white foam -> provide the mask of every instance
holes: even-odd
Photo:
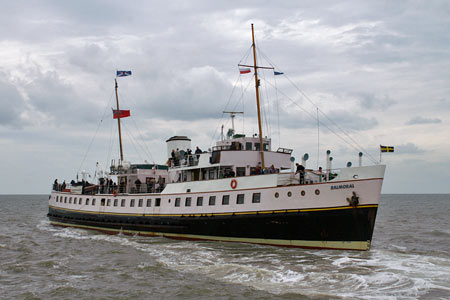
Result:
[[[273,248],[269,254],[266,246],[255,247],[237,244],[235,248],[228,244],[166,240],[161,238],[145,238],[114,235],[93,234],[87,231],[73,228],[57,228],[44,221],[38,224],[39,229],[51,232],[56,236],[63,238],[109,242],[132,248],[146,253],[167,268],[184,273],[198,274],[233,284],[237,283],[274,294],[291,293],[309,296],[334,297],[353,299],[416,299],[431,289],[450,290],[448,279],[450,272],[450,259],[445,258],[396,252],[392,250],[372,250],[368,252],[330,251],[306,251],[298,249],[280,250]],[[151,264],[142,263],[137,266],[141,269],[152,266]]]

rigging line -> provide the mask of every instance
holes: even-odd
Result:
[[[134,135],[132,130],[128,130],[127,128],[127,134],[132,140],[133,146],[139,157],[144,161],[146,156],[148,155],[145,150],[143,146],[139,143],[139,141]],[[138,146],[143,152],[143,156],[142,156],[140,152],[136,151],[138,150]],[[144,158],[142,157],[144,156]]]
[[[367,150],[363,147],[351,137],[349,133],[342,128],[325,114],[304,92],[298,88],[298,86],[285,74],[282,75],[296,88],[299,93],[305,97],[312,105],[318,109],[320,113],[324,115],[328,120],[340,130],[355,144],[361,149],[357,149],[359,150],[363,150],[369,158],[373,163],[378,164],[377,160],[374,159]],[[261,55],[262,56],[273,66],[274,66],[278,69],[279,69],[277,65],[270,60],[262,51],[260,51]]]
[[[248,55],[249,56],[252,49],[252,44],[245,53],[243,57],[241,59],[238,64],[241,64],[242,61],[246,61],[248,59]]]
[[[144,142],[144,138],[140,131],[134,118],[132,117],[134,116],[130,116],[136,128],[136,130],[140,139],[141,139],[142,143],[147,151],[147,153],[145,154],[149,155],[149,156],[154,164],[155,164],[155,161],[153,157],[151,152],[147,146],[148,145]],[[144,153],[146,152],[145,150]]]
[[[124,130],[128,137],[129,137],[134,148],[136,153],[142,161],[146,160],[141,156],[141,154],[138,150],[136,146],[136,141],[130,130],[127,129],[125,125],[124,124],[123,126],[125,130]],[[125,124],[125,122],[123,123]]]
[[[345,130],[338,125],[338,124],[328,117],[328,115],[323,112],[320,108],[318,108],[319,112],[334,125],[339,129],[355,144],[361,149],[359,150],[363,150],[366,154],[372,161],[373,163],[378,164],[377,160],[374,159],[370,154],[367,149],[366,149],[357,142],[350,134],[350,133]]]
[[[97,126],[96,130],[88,146],[88,148],[77,171],[77,175],[79,173],[85,161],[88,154],[97,135],[101,125],[103,121],[107,111],[109,105],[113,96],[113,91],[110,96],[110,100],[107,102],[102,116],[100,121]]]
[[[108,153],[106,158],[105,167],[108,166],[111,158],[111,154],[113,146],[113,142],[115,137],[115,132],[113,129],[114,125],[113,123],[115,122],[109,122],[111,123],[110,128],[110,133],[109,135],[110,137],[108,149]],[[113,117],[113,112],[112,115]],[[120,153],[119,154],[120,156]]]
[[[240,101],[244,101],[245,100],[244,97],[244,93],[242,93],[240,99],[239,97],[238,101],[232,109],[232,111],[238,110],[237,109],[237,108],[240,103]],[[244,92],[246,92],[248,90],[249,86],[253,81],[254,83],[254,75],[253,75],[248,82],[247,86],[245,87]]]
[[[222,111],[221,119],[220,119],[212,137],[210,145],[210,149],[213,146],[215,139],[217,133],[225,114]],[[228,99],[223,111],[227,108],[231,100],[235,90],[238,82],[241,76],[240,74],[239,74],[234,84],[233,83],[233,88],[231,93]]]
[[[271,136],[270,131],[270,126],[269,124],[270,120],[267,116],[267,113],[270,117],[270,111],[269,113],[266,112],[268,109],[267,105],[264,105],[266,100],[267,100],[267,96],[266,93],[262,93],[260,99],[262,103],[260,103],[261,108],[263,115],[263,123],[264,121],[267,136]],[[264,77],[264,76],[265,75],[261,76]]]
[[[322,125],[326,127],[327,129],[338,137],[340,138],[351,147],[357,151],[360,151],[360,148],[358,148],[354,145],[342,137],[341,135],[331,128],[326,124],[322,122]],[[314,120],[317,118],[311,113],[302,107],[295,101],[290,97],[283,92],[281,91],[279,92],[282,94],[295,105],[298,107],[303,111],[311,118]]]
[[[278,91],[277,86],[276,77],[277,76],[273,75],[274,78],[275,88],[276,101],[277,115],[278,139],[279,144],[278,148],[282,147],[281,146],[280,128],[279,110],[279,106]]]
[[[318,138],[317,145],[317,165],[316,167],[318,170],[320,158],[320,129],[319,114],[319,110],[317,107],[317,140]]]
[[[238,106],[242,100],[243,104],[245,100],[244,97],[244,93],[242,93],[240,97],[234,106],[231,110],[232,111],[236,111]],[[248,91],[247,90],[249,86],[253,81],[254,75],[253,75],[248,82],[248,83],[244,91]],[[228,119],[225,124],[226,125],[231,121]],[[226,108],[231,99],[231,96],[226,106],[224,107]],[[221,122],[223,118],[224,114],[224,112],[220,121]],[[219,122],[219,127],[220,125],[220,123]],[[216,130],[217,132],[217,127]],[[212,142],[213,143],[214,139]],[[241,78],[241,75],[240,76]],[[215,138],[215,135],[214,136]]]
[[[245,108],[244,93],[244,89],[242,80],[242,76],[239,76],[239,80],[241,89],[241,98],[243,99],[242,104],[242,113],[243,111],[242,118],[242,133],[245,134]]]
[[[269,93],[267,89],[267,85],[264,85],[264,89],[266,94],[267,108],[269,117],[268,120],[268,125],[269,135],[271,138],[272,134],[272,106],[270,102],[270,97]],[[261,66],[263,62],[263,60],[261,59],[265,58],[261,55],[261,51],[259,47],[257,47],[258,52],[258,56],[260,60]],[[265,82],[267,82],[266,76],[266,72],[262,72],[263,74],[264,83]],[[273,70],[270,71],[273,73]]]

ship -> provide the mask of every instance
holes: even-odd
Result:
[[[61,184],[55,181],[49,199],[48,217],[52,225],[100,231],[109,234],[117,234],[166,237],[175,239],[231,242],[318,249],[370,250],[385,169],[385,165],[377,163],[367,166],[362,165],[361,158],[358,166],[348,166],[338,169],[332,169],[330,151],[327,151],[327,166],[323,171],[303,168],[308,157],[306,153],[302,158],[302,164],[294,165],[293,149],[272,146],[272,139],[262,134],[258,72],[262,67],[257,65],[254,31],[252,26],[253,65],[239,65],[254,71],[259,133],[248,136],[234,133],[234,126],[226,136],[222,136],[210,150],[192,149],[190,137],[184,136],[173,136],[167,139],[167,162],[159,164],[153,163],[133,164],[124,160],[123,156],[120,121],[126,112],[119,109],[118,87],[116,78],[115,85],[117,108],[113,113],[118,122],[120,149],[120,159],[111,162],[108,172],[98,171],[98,182],[89,184],[85,175],[81,181]],[[230,112],[233,121],[237,112]]]

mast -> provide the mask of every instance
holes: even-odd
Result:
[[[251,24],[252,34],[252,43],[254,62],[254,71],[256,94],[257,107],[258,121],[259,132],[260,150],[260,151],[262,166],[263,171],[265,167],[264,158],[264,149],[262,132],[261,117],[260,107],[259,92],[259,83],[257,71],[256,49],[255,45],[254,32],[253,24]]]
[[[115,89],[116,99],[117,109],[118,119],[117,117],[118,123],[119,140],[120,148],[120,157],[121,163],[123,160],[123,152],[121,135],[120,112],[119,107],[118,90],[118,86],[117,79],[115,79]]]

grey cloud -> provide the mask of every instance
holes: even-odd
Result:
[[[415,116],[417,117],[414,117],[408,121],[407,120],[406,125],[410,125],[425,124],[437,124],[442,122],[442,120],[438,118],[428,118],[420,116]]]
[[[398,154],[420,154],[426,152],[413,143],[408,143],[400,145],[399,145],[395,147],[395,152]]]
[[[168,77],[158,80],[166,81],[160,85],[156,84],[152,84],[151,92],[148,98],[142,98],[139,105],[145,112],[154,117],[165,119],[186,120],[198,120],[210,118],[216,118],[220,116],[229,94],[232,89],[224,76],[212,67],[208,66],[193,68],[184,72],[179,72],[172,74],[173,78]]]
[[[393,100],[386,96],[379,96],[372,94],[362,93],[356,96],[359,99],[362,109],[366,110],[370,110],[377,109],[384,111],[393,105],[397,103],[397,101]]]
[[[21,114],[26,111],[26,104],[22,96],[17,89],[16,86],[11,83],[2,80],[0,83],[0,125],[14,127],[19,128],[28,123],[21,118]],[[6,74],[1,74],[0,77],[5,78]]]

